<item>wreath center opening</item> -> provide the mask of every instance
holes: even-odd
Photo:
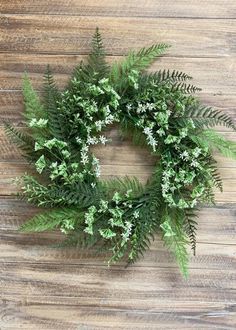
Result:
[[[121,132],[118,126],[114,125],[108,129],[105,133],[108,143],[105,145],[100,144],[89,148],[94,155],[100,162],[100,167],[101,179],[105,180],[109,180],[115,178],[121,178],[126,176],[131,177],[135,177],[143,184],[145,184],[153,173],[154,167],[158,160],[156,156],[151,155],[150,150],[148,150],[147,146],[139,146],[135,144],[129,136],[124,136]]]

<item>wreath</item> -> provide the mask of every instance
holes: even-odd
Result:
[[[189,244],[195,255],[198,206],[202,204],[214,204],[214,186],[222,191],[222,184],[212,152],[216,149],[225,156],[236,158],[236,143],[227,140],[210,127],[224,125],[234,130],[236,128],[231,118],[218,110],[201,105],[197,97],[191,95],[200,89],[185,82],[192,78],[183,72],[166,70],[149,73],[144,70],[170,46],[164,44],[159,44],[130,53],[119,62],[108,65],[105,60],[105,53],[100,33],[97,28],[92,40],[92,50],[86,63],[81,62],[75,69],[69,82],[64,90],[58,90],[48,66],[44,78],[44,91],[39,98],[26,74],[24,78],[23,85],[25,129],[18,129],[5,122],[6,132],[18,144],[26,158],[36,170],[34,175],[25,174],[20,180],[20,197],[38,206],[47,208],[46,212],[37,214],[21,226],[20,230],[24,232],[38,232],[59,228],[66,235],[62,246],[76,246],[82,249],[94,247],[108,254],[109,263],[125,258],[129,263],[135,261],[148,247],[156,232],[161,232],[165,244],[174,254],[184,276],[188,275]],[[119,178],[108,180],[99,180],[100,172],[99,161],[91,150],[91,146],[110,143],[105,134],[112,125],[118,125],[121,133],[131,135],[135,143],[145,145],[156,158],[156,164],[154,172],[146,184],[141,184],[137,178]]]

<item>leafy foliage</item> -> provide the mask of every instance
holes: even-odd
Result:
[[[76,210],[71,208],[63,208],[61,209],[56,209],[49,212],[42,213],[37,215],[32,218],[27,222],[20,227],[20,231],[25,232],[40,232],[54,229],[59,226],[64,229],[64,231],[70,230],[73,229],[76,223],[79,219],[81,217],[80,213]]]
[[[44,91],[41,98],[35,92],[28,77],[24,76],[23,87],[26,129],[18,129],[6,122],[6,133],[19,147],[38,173],[33,176],[27,174],[22,177],[20,198],[38,206],[51,209],[33,217],[20,228],[24,232],[52,230],[58,227],[66,236],[64,246],[73,245],[82,249],[95,247],[109,256],[109,262],[116,262],[124,258],[130,263],[136,261],[150,245],[156,234],[161,232],[166,245],[173,253],[184,276],[188,276],[189,244],[195,255],[196,245],[197,213],[199,204],[214,204],[214,188],[222,189],[222,183],[213,154],[215,150],[228,157],[236,158],[236,149],[235,142],[229,141],[210,128],[220,124],[235,130],[235,125],[229,116],[210,107],[202,106],[197,98],[191,94],[201,90],[188,82],[192,77],[180,71],[161,70],[153,73],[144,72],[154,60],[168,49],[167,44],[159,44],[130,53],[120,62],[109,66],[106,62],[103,44],[100,32],[96,29],[92,42],[92,50],[86,63],[82,62],[76,67],[66,88],[62,92],[58,89],[48,66],[44,78]],[[132,136],[134,143],[147,146],[157,161],[155,171],[146,185],[142,185],[136,178],[113,179],[109,181],[100,180],[100,162],[90,150],[91,146],[101,144],[106,145],[109,141],[106,136],[106,129],[116,124],[121,128],[122,134]]]
[[[197,217],[197,213],[198,209],[194,208],[196,209],[186,209],[185,212],[184,223],[184,227],[183,227],[190,241],[191,246],[194,256],[196,255],[196,239],[197,223],[196,219]]]
[[[196,127],[200,128],[217,126],[218,125],[223,125],[230,128],[234,130],[236,130],[235,123],[234,125],[233,121],[227,114],[223,113],[219,110],[213,109],[210,107],[200,106],[202,105],[198,104],[191,107],[187,107],[184,113],[184,117],[191,118],[196,126]]]
[[[216,131],[214,130],[205,130],[198,134],[198,135],[193,137],[193,138],[197,143],[203,147],[208,148],[209,148],[213,151],[216,150],[220,152],[223,156],[231,158],[236,159],[236,144],[234,141],[230,141],[226,139],[220,134]]]
[[[123,61],[118,63],[114,63],[111,68],[109,77],[114,85],[120,90],[126,87],[127,81],[127,77],[132,81],[133,75],[147,68],[156,58],[164,53],[169,47],[169,45],[165,44],[152,45],[152,46],[148,48],[143,48],[139,51],[135,53],[136,52],[130,52]]]
[[[45,115],[45,112],[42,104],[39,98],[39,97],[33,88],[33,87],[27,74],[25,74],[23,81],[23,94],[25,110],[24,113],[25,118],[29,121],[33,119],[39,119]]]
[[[16,128],[9,123],[7,122],[4,123],[5,129],[5,131],[7,135],[18,147],[22,152],[26,159],[28,159],[30,162],[32,159],[35,160],[34,153],[32,150],[34,146],[34,141],[33,137],[23,131],[23,129],[20,129],[22,130]]]

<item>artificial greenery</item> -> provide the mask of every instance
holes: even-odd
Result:
[[[212,152],[216,149],[225,156],[236,158],[236,145],[219,135],[212,127],[218,125],[223,125],[235,130],[234,124],[230,117],[217,110],[202,106],[197,98],[192,95],[198,88],[186,82],[192,78],[184,73],[177,71],[161,70],[154,73],[148,73],[144,71],[154,60],[168,49],[169,45],[159,44],[130,53],[120,62],[108,65],[105,60],[105,54],[100,33],[97,28],[92,41],[92,51],[86,64],[82,62],[75,69],[67,87],[62,91],[58,90],[49,67],[45,74],[44,94],[41,100],[34,90],[27,75],[24,78],[23,90],[25,110],[24,115],[27,128],[19,131],[8,123],[5,129],[22,150],[24,155],[36,169],[37,175],[23,175],[20,197],[35,205],[53,209],[35,216],[20,228],[25,232],[50,230],[58,227],[67,236],[64,245],[73,245],[83,248],[96,246],[110,253],[109,262],[115,262],[124,257],[130,262],[134,262],[148,247],[156,232],[160,232],[166,245],[174,254],[185,277],[188,273],[188,244],[195,254],[196,245],[197,213],[200,203],[214,203],[214,186],[222,190],[222,184]],[[143,143],[157,159],[155,171],[145,186],[134,178],[115,179],[110,181],[99,180],[100,172],[99,160],[90,151],[91,146],[99,144],[107,144],[106,130],[113,124],[118,124],[123,134],[131,134],[135,143]]]

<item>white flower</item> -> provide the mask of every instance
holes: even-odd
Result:
[[[193,151],[193,155],[196,159],[201,153],[201,149],[198,147],[196,147]]]
[[[83,147],[81,149],[82,153],[87,153],[89,149],[87,145],[83,145]]]
[[[105,118],[104,122],[107,126],[108,125],[112,124],[115,118],[114,117],[112,114],[110,114]]]
[[[131,233],[132,227],[133,226],[131,222],[127,221],[125,223],[125,231],[122,233],[123,243],[127,242]]]
[[[81,163],[84,165],[88,163],[89,159],[88,160],[88,155],[86,150],[82,150],[84,149],[82,147],[81,158]]]
[[[180,154],[180,158],[185,160],[189,159],[189,153],[185,150],[184,152]]]
[[[146,103],[146,109],[151,110],[153,110],[155,108],[155,104],[153,103]]]
[[[145,105],[143,105],[140,103],[138,103],[137,112],[137,114],[144,113],[146,110]]]
[[[147,136],[147,138],[148,144],[152,146],[154,152],[156,151],[156,147],[158,143],[157,142],[153,136],[152,129],[149,127],[145,127],[143,131]]]
[[[98,142],[97,138],[89,136],[88,135],[87,141],[88,145],[94,145],[98,143]]]
[[[102,134],[99,138],[99,140],[101,143],[101,144],[105,145],[106,143],[107,141],[108,143],[108,139],[104,136]]]
[[[145,133],[143,134],[150,135],[152,134],[152,131],[150,127],[145,127],[143,131]]]
[[[139,211],[137,210],[133,212],[133,215],[135,219],[139,218]]]
[[[100,177],[101,173],[100,169],[100,165],[98,163],[95,168],[95,175],[96,177]]]
[[[195,160],[191,160],[193,161],[189,164],[191,165],[189,166],[196,167],[200,164]]]
[[[156,151],[156,147],[158,143],[157,142],[153,137],[150,137],[148,143],[149,144],[152,146],[154,153]]]

